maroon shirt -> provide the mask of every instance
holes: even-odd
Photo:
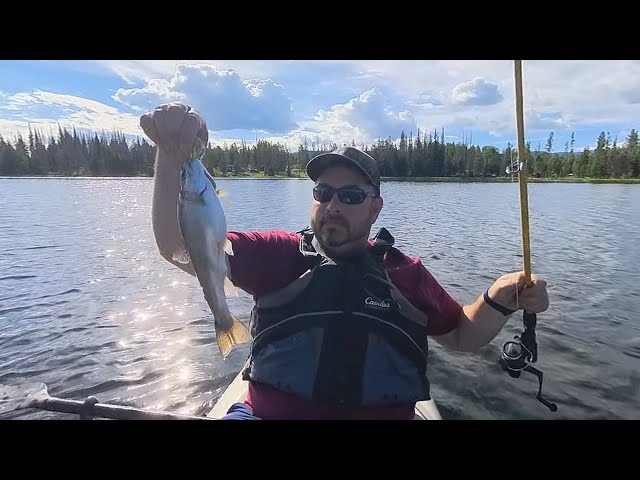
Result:
[[[258,299],[265,294],[288,285],[309,268],[308,260],[299,250],[300,234],[276,230],[263,232],[243,232],[229,231],[228,237],[232,243],[234,255],[229,258],[231,279],[235,285]],[[414,404],[388,407],[372,407],[353,409],[309,401],[264,384],[250,381],[246,403],[252,407],[255,415],[263,419],[411,419],[414,414]],[[422,264],[420,260],[404,255],[385,255],[384,259],[391,281],[412,304],[429,316],[427,335],[443,335],[455,329],[463,307],[450,296]]]

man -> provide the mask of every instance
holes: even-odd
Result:
[[[383,206],[378,168],[374,159],[358,149],[346,147],[313,158],[307,165],[308,176],[315,181],[309,229],[298,232],[228,232],[235,255],[228,258],[230,281],[253,296],[256,303],[252,312],[252,341],[249,365],[244,374],[249,383],[247,402],[235,405],[227,418],[300,419],[412,419],[416,402],[430,398],[427,374],[428,337],[454,350],[473,352],[492,341],[515,310],[523,308],[536,314],[548,308],[546,283],[535,276],[527,287],[522,271],[501,276],[470,305],[459,305],[416,258],[409,257],[393,247],[394,237],[383,228],[369,241],[370,231]],[[207,125],[198,114],[182,104],[166,104],[141,117],[141,128],[158,147],[152,213],[153,230],[161,256],[193,276],[192,265],[174,262],[171,257],[178,244],[176,212],[181,164],[193,151],[202,152],[208,141]]]

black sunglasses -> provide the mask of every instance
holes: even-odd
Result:
[[[350,187],[350,186],[338,188],[337,189],[326,185],[320,185],[313,188],[313,196],[315,200],[324,203],[329,202],[336,193],[341,203],[348,204],[360,204],[369,196],[374,197],[378,196],[376,194],[368,193],[357,187]]]

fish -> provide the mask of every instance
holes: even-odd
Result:
[[[237,295],[237,290],[227,275],[227,255],[233,256],[232,244],[227,237],[227,224],[225,214],[219,198],[225,194],[218,189],[214,179],[198,158],[191,158],[185,161],[181,170],[180,187],[177,210],[179,236],[178,245],[173,256],[174,260],[181,263],[191,263],[208,305],[214,318],[217,345],[224,359],[236,345],[252,341],[249,330],[238,318],[231,314],[226,300],[227,296]]]

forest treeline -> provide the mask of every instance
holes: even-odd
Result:
[[[0,134],[0,176],[33,176],[50,175],[73,176],[153,176],[155,146],[140,137],[128,142],[124,134],[117,131],[85,134],[59,126],[57,134],[45,137],[41,131],[30,129],[27,138],[17,134],[10,138]],[[443,130],[425,134],[418,131],[417,135],[401,133],[400,140],[382,139],[371,145],[357,145],[379,161],[382,177],[480,177],[507,176],[506,168],[516,160],[516,146],[510,144],[502,150],[495,147],[474,145],[469,142],[446,142]],[[527,148],[530,175],[543,178],[571,176],[597,178],[638,178],[640,168],[640,151],[637,132],[634,128],[621,145],[607,133],[601,131],[594,149],[574,152],[574,135],[565,143],[563,152],[554,148],[554,132],[550,133],[545,147],[532,150],[529,142]],[[319,153],[337,148],[336,144],[305,142],[292,151],[283,144],[260,140],[249,147],[245,142],[212,146],[210,143],[203,159],[208,169],[218,175],[239,175],[261,173],[267,176],[281,175],[298,176],[310,158]]]

